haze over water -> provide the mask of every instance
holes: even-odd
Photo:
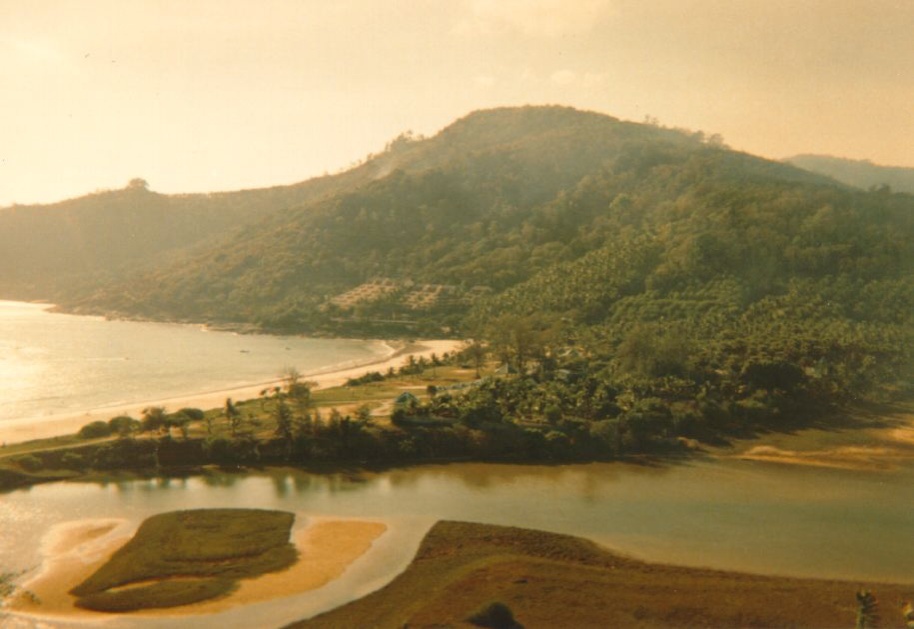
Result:
[[[293,366],[304,373],[369,361],[384,356],[390,349],[382,342],[371,341],[252,335],[210,331],[194,325],[122,321],[109,321],[102,318],[49,313],[46,305],[0,301],[0,393],[4,398],[0,410],[0,421],[65,414],[114,405],[152,401],[275,380],[285,366]]]

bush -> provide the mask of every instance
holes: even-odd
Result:
[[[85,425],[78,431],[77,435],[79,438],[86,439],[101,438],[110,436],[112,432],[112,428],[108,422],[98,420]]]
[[[129,416],[123,415],[112,418],[107,422],[111,432],[116,434],[121,437],[127,437],[135,432],[139,431],[140,425],[139,421]]]
[[[42,466],[42,460],[35,456],[26,454],[14,460],[24,470],[32,472],[39,470]]]
[[[157,444],[149,440],[122,439],[107,444],[96,451],[92,467],[99,469],[140,469],[148,467],[157,467],[157,457],[156,452]]]
[[[62,466],[68,469],[80,470],[84,468],[86,464],[84,457],[76,452],[67,452],[62,455],[61,462]]]
[[[499,602],[492,602],[487,605],[468,618],[469,622],[477,626],[492,629],[523,629],[523,626],[516,621],[511,610],[506,604]]]
[[[368,372],[361,376],[354,378],[350,378],[346,381],[345,386],[357,386],[374,382],[383,381],[385,377],[379,372],[376,371],[372,372]]]

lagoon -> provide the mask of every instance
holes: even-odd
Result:
[[[337,605],[377,588],[405,568],[427,529],[439,518],[528,527],[582,536],[645,560],[769,574],[913,583],[914,547],[907,541],[914,526],[914,512],[905,498],[914,478],[914,469],[867,472],[787,466],[735,460],[705,460],[656,467],[621,463],[551,466],[471,464],[436,465],[386,471],[321,474],[281,469],[241,474],[214,472],[201,477],[98,483],[56,483],[0,494],[0,557],[9,569],[35,570],[40,566],[42,541],[54,527],[68,521],[120,517],[135,526],[151,514],[178,509],[217,507],[269,508],[296,512],[301,520],[316,516],[379,520],[391,527],[371,551],[352,566],[341,581],[311,593],[263,604],[256,609],[284,623]],[[253,611],[238,610],[193,622],[206,626],[243,626]]]

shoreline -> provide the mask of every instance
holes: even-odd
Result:
[[[74,434],[83,426],[93,421],[101,420],[105,421],[119,415],[137,416],[145,408],[152,406],[165,406],[170,412],[186,406],[205,410],[221,407],[227,397],[237,401],[257,398],[263,389],[281,384],[280,377],[267,381],[246,384],[219,390],[191,393],[168,398],[92,408],[86,410],[44,417],[32,417],[0,421],[0,444],[7,445]],[[384,371],[402,366],[409,356],[429,358],[433,354],[440,355],[458,350],[463,341],[450,339],[426,339],[403,344],[400,348],[391,345],[389,341],[382,341],[392,350],[386,355],[349,366],[333,366],[301,374],[304,380],[316,383],[315,390],[343,385],[349,378],[358,377],[369,371]]]

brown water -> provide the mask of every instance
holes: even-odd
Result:
[[[286,509],[306,518],[308,514],[379,519],[389,523],[392,531],[336,585],[315,593],[209,618],[201,624],[224,627],[247,626],[254,614],[268,610],[276,625],[332,607],[381,586],[406,566],[425,531],[437,519],[453,519],[529,527],[583,536],[643,559],[771,574],[914,582],[914,544],[909,542],[914,520],[910,489],[914,484],[914,468],[885,472],[856,472],[731,461],[711,461],[665,467],[606,464],[559,466],[508,466],[469,464],[422,467],[381,473],[316,475],[291,470],[251,475],[226,474],[181,480],[88,484],[56,483],[0,495],[0,564],[9,569],[35,569],[40,563],[39,543],[53,526],[67,521],[100,518],[123,518],[136,523],[154,513],[178,509],[228,506]],[[146,626],[133,620],[122,626]]]

